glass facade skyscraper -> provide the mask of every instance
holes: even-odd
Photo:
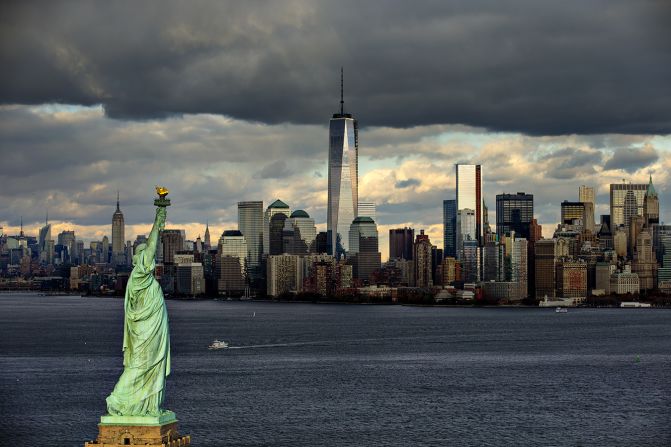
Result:
[[[413,260],[414,229],[405,227],[406,228],[389,229],[389,259],[398,259]]]
[[[247,251],[246,262],[248,273],[251,278],[257,278],[264,273],[260,270],[263,250],[263,201],[244,201],[238,203],[238,229],[244,236],[247,247]]]
[[[451,257],[456,258],[456,229],[457,209],[456,200],[452,199],[443,201],[443,225],[444,229],[443,240],[443,252],[445,257]]]
[[[284,225],[284,220],[290,216],[291,213],[290,206],[278,199],[269,205],[264,214],[263,229],[263,252],[265,255],[274,254],[281,254],[282,250],[282,233]],[[271,250],[271,233],[274,238],[273,250]],[[283,216],[276,217],[273,223],[273,219],[277,214],[282,214]],[[273,228],[274,232],[271,231],[271,225]]]
[[[530,225],[533,218],[533,195],[522,192],[515,194],[498,194],[496,197],[496,231],[499,236],[503,236],[514,230],[516,237],[521,238],[530,239]]]
[[[468,240],[473,240],[481,244],[482,240],[483,217],[482,206],[482,180],[481,165],[456,164],[456,182],[457,230],[456,242],[457,255],[463,246],[463,241]],[[468,218],[469,222],[460,222],[460,216]],[[466,210],[470,210],[471,212],[462,212]],[[472,225],[471,222],[471,214],[472,212]]]
[[[619,184],[610,184],[610,202],[611,230],[614,231],[618,226],[623,225],[628,226],[625,216],[625,204],[629,201],[627,212],[630,218],[635,209],[635,215],[644,215],[644,208],[645,195],[648,185],[646,184],[630,184],[623,183]],[[631,195],[627,201],[627,191],[632,191]]]
[[[341,81],[341,108],[340,113],[336,113],[330,121],[329,138],[328,183],[327,224],[327,253],[339,258],[348,251],[349,241],[349,228],[352,222],[358,215],[358,128],[356,120],[349,114],[344,114],[344,103],[342,97],[342,78]]]

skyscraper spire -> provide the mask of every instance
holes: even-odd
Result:
[[[48,208],[46,211],[45,225],[48,225]]]
[[[119,191],[117,188],[117,211],[120,211],[119,194]]]
[[[341,65],[341,90],[340,109],[340,114],[343,115],[344,113],[344,77],[343,68]]]
[[[209,222],[206,218],[206,227],[204,237],[204,242],[207,248],[210,248],[211,246],[211,241],[209,227]]]
[[[23,227],[23,223],[22,216],[20,218],[20,237],[23,237],[24,235]]]

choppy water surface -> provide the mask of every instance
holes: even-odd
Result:
[[[169,301],[174,373],[168,378],[167,407],[177,412],[181,432],[191,434],[195,446],[436,445],[483,446],[652,446],[671,445],[671,311],[643,309],[572,309],[566,314],[556,314],[553,309],[463,308],[252,303],[212,301]],[[0,433],[11,437],[13,446],[79,446],[96,435],[98,418],[105,411],[104,402],[121,372],[123,300],[108,298],[53,297],[0,295]],[[208,344],[215,338],[229,342],[234,349],[207,351]]]

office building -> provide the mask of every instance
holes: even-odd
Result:
[[[565,199],[561,204],[561,224],[566,225],[576,225],[576,221],[579,221],[579,226],[584,226],[583,218],[585,213],[585,208],[584,203],[580,202],[571,202]]]
[[[628,226],[627,219],[634,215],[644,215],[644,204],[645,194],[648,188],[648,184],[630,184],[622,183],[620,184],[610,184],[610,204],[611,230],[621,225]]]
[[[470,240],[474,240],[481,244],[483,235],[482,184],[482,176],[481,165],[463,164],[459,164],[455,165],[456,175],[457,236],[456,238],[457,246],[457,254],[462,247],[463,241]],[[465,225],[458,221],[467,216],[473,218],[473,224]]]
[[[246,276],[247,267],[246,262],[248,252],[248,248],[245,236],[238,230],[225,230],[220,238],[218,246],[218,251],[220,256],[231,256],[237,258],[239,261],[239,265],[240,273],[244,276]]]
[[[468,241],[473,241],[478,243],[475,233],[476,231],[476,217],[475,210],[466,208],[457,211],[457,232],[456,236],[457,242],[457,258],[461,260],[461,253],[463,250],[463,244]]]
[[[178,229],[164,229],[161,233],[161,241],[163,248],[163,263],[165,264],[174,263],[174,256],[177,251],[182,251],[184,247],[184,240],[183,231]]]
[[[655,227],[660,227],[653,231],[655,239],[654,243],[656,248],[657,258],[661,265],[658,270],[658,288],[662,290],[667,290],[671,288],[671,225],[655,225]]]
[[[443,238],[444,256],[456,258],[457,256],[456,244],[457,224],[457,206],[456,199],[443,200]]]
[[[556,297],[556,266],[560,258],[569,256],[569,244],[567,240],[562,237],[557,239],[547,239],[536,241],[535,246],[535,270],[536,292],[536,298],[542,300],[546,295],[549,299]]]
[[[414,263],[414,285],[417,287],[425,288],[433,286],[432,273],[432,252],[431,254],[432,245],[430,241],[429,236],[424,234],[424,230],[420,230],[420,234],[417,235],[415,240],[413,257]]]
[[[357,217],[370,217],[375,221],[377,220],[376,213],[376,204],[373,202],[358,202],[358,212]]]
[[[211,243],[211,238],[209,228],[209,222],[206,222],[206,227],[204,235],[203,245],[203,249],[206,251],[211,249],[212,248]],[[240,216],[238,222],[240,223]]]
[[[49,264],[53,263],[53,250],[50,254],[47,250],[47,241],[52,241],[52,245],[55,245],[52,239],[51,228],[52,230],[51,224],[48,223],[48,213],[45,222],[45,226],[39,230],[38,241],[39,254],[41,262]]]
[[[107,263],[109,263],[110,259],[110,247],[109,238],[105,235],[101,241],[101,245],[100,262]]]
[[[279,255],[270,255],[267,260],[267,295],[276,297],[286,293],[296,293],[298,288],[297,279],[297,274],[299,259],[298,255],[283,254]]]
[[[284,223],[283,236],[283,253],[296,254],[302,255],[316,252],[316,230],[315,221],[303,210],[295,210]]]
[[[114,265],[126,265],[125,252],[125,226],[123,213],[120,210],[119,193],[117,193],[117,198],[116,209],[112,218],[112,261]]]
[[[481,248],[476,240],[467,240],[463,242],[460,252],[460,258],[462,270],[462,278],[464,282],[471,283],[475,283],[481,281]]]
[[[328,182],[327,225],[328,242],[327,252],[339,259],[348,251],[349,237],[349,226],[358,215],[358,124],[351,114],[344,112],[343,87],[341,71],[341,91],[340,112],[333,115],[330,121],[329,136]]]
[[[567,258],[562,258],[557,262],[556,269],[556,275],[557,283],[556,288],[558,297],[567,298],[584,299],[587,295],[587,264],[582,260],[574,260]]]
[[[496,196],[496,233],[501,237],[514,231],[517,237],[528,239],[530,238],[530,227],[534,212],[534,208],[533,195],[522,192],[518,192],[515,194],[500,194]]]
[[[582,184],[579,188],[579,197],[578,201],[584,203],[590,203],[595,204],[595,192],[594,188]]]
[[[269,205],[264,214],[263,243],[263,252],[265,255],[274,254],[281,254],[283,251],[283,232],[285,219],[289,217],[291,213],[290,207],[282,201],[278,199]]]
[[[657,261],[653,250],[652,235],[649,228],[646,227],[637,234],[635,251],[631,268],[632,272],[637,274],[639,278],[640,290],[651,290],[655,288],[657,284]]]
[[[380,269],[381,265],[381,254],[379,253],[378,234],[376,225],[372,218],[368,217],[357,217],[353,221],[350,227],[349,234],[349,246],[348,259],[352,260],[354,278],[364,281],[368,281],[373,272]]]
[[[195,296],[205,294],[205,282],[203,266],[201,263],[189,262],[191,263],[181,263],[176,266],[176,287],[177,293],[190,296]]]
[[[404,228],[390,229],[389,232],[389,259],[398,259],[413,260],[414,229],[405,227]]]
[[[248,273],[251,279],[255,279],[261,277],[263,273],[260,269],[261,265],[263,250],[264,217],[263,212],[263,201],[243,201],[237,203],[238,209],[238,229],[245,238],[247,246],[247,253],[246,260]],[[205,245],[209,244],[207,232]]]
[[[657,193],[652,182],[652,178],[650,174],[650,179],[646,191],[644,199],[644,204],[643,213],[645,221],[645,226],[650,226],[659,223],[659,201]]]

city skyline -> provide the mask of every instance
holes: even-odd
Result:
[[[237,202],[261,199],[266,205],[278,198],[314,217],[318,231],[326,231],[328,120],[337,108],[340,66],[348,75],[344,101],[359,121],[359,199],[375,203],[381,251],[386,257],[388,229],[406,226],[425,231],[436,245],[442,246],[442,201],[454,197],[454,164],[482,164],[483,196],[489,208],[489,222],[495,222],[495,195],[523,191],[534,195],[534,212],[547,238],[559,220],[559,203],[578,200],[577,184],[595,187],[595,217],[609,213],[609,184],[623,181],[646,185],[650,173],[662,198],[671,189],[671,120],[668,115],[669,67],[661,62],[665,46],[658,7],[608,3],[610,14],[595,26],[576,18],[599,10],[598,6],[549,6],[553,14],[524,6],[517,11],[494,4],[476,11],[461,7],[429,8],[402,6],[381,16],[369,6],[334,16],[329,4],[296,3],[291,14],[273,5],[262,16],[242,5],[232,14],[221,4],[185,11],[168,4],[152,24],[160,30],[145,48],[162,56],[144,61],[148,53],[137,51],[151,11],[140,6],[111,59],[106,47],[108,27],[94,25],[105,16],[73,5],[50,6],[48,15],[29,4],[3,6],[2,20],[11,29],[0,56],[13,69],[3,73],[0,94],[0,153],[3,160],[0,223],[6,233],[17,233],[21,216],[26,230],[36,235],[49,209],[53,235],[69,228],[85,241],[112,237],[109,220],[118,188],[120,192],[127,240],[148,232],[151,217],[144,209],[157,183],[169,185],[173,202],[169,225],[185,229],[189,239],[195,239],[209,222],[213,236],[237,227]],[[250,16],[270,30],[287,31],[270,46],[265,35],[248,44],[262,62],[241,68],[236,38],[250,33]],[[406,30],[381,45],[363,23],[377,16],[391,28]],[[29,33],[39,27],[48,45],[37,48]],[[203,16],[223,25],[239,17],[241,25],[222,32]],[[329,37],[318,32],[332,22],[344,26]],[[107,11],[107,20],[129,12],[129,5]],[[671,222],[671,209],[662,202],[660,221]],[[503,59],[496,44],[504,35],[509,43]],[[158,82],[151,74],[165,69],[169,75]],[[282,60],[273,49],[291,49]],[[209,52],[189,52],[202,43]],[[180,65],[185,53],[195,59]],[[481,19],[491,16],[499,18],[494,24]],[[137,67],[129,79],[125,67]],[[548,50],[539,56],[537,42]],[[609,83],[601,83],[607,66]],[[67,20],[73,32],[62,32]],[[485,87],[479,73],[488,73]],[[631,57],[624,63],[618,51]],[[140,172],[152,179],[141,182]],[[223,37],[208,41],[209,34]],[[518,26],[537,22],[538,27]],[[574,39],[558,39],[569,33]]]

